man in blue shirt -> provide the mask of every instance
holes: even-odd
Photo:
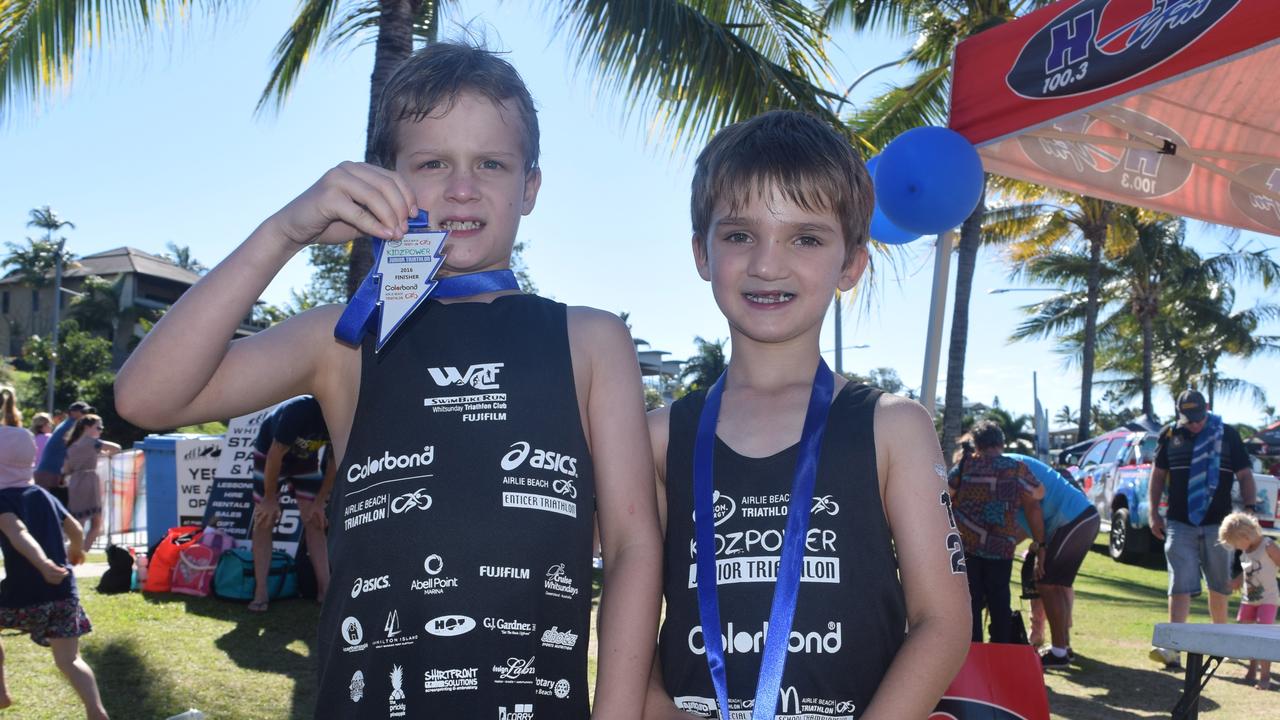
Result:
[[[63,481],[62,469],[66,454],[66,440],[69,432],[78,420],[86,414],[95,414],[96,410],[85,402],[77,401],[70,405],[66,419],[55,428],[49,438],[42,453],[34,473],[34,479],[37,485],[45,488],[65,505],[68,501],[68,490]]]
[[[1100,529],[1100,516],[1086,495],[1055,469],[1032,457],[1006,452],[1008,456],[1024,463],[1045,488],[1044,497],[1040,500],[1047,543],[1042,546],[1032,542],[1032,555],[1037,565],[1035,570],[1036,584],[1050,628],[1052,646],[1040,656],[1045,667],[1070,665],[1070,630],[1072,619],[1072,587],[1076,575]],[[1016,520],[1030,537],[1031,532],[1024,514],[1019,510]]]

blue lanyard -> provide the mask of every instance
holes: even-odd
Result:
[[[789,505],[782,551],[770,613],[752,714],[753,720],[772,720],[775,715],[798,593],[812,500],[821,447],[834,387],[834,379],[825,362],[820,359],[815,375],[803,428]],[[694,489],[697,590],[700,618],[708,663],[722,720],[730,719],[724,650],[717,593],[713,505],[713,464],[716,430],[725,380],[723,374],[708,392],[700,416],[694,451]]]
[[[382,241],[375,238],[373,250],[375,260],[374,267],[366,277],[348,303],[335,328],[334,334],[337,339],[351,345],[358,345],[375,324],[378,305],[379,275],[377,271],[377,258],[381,257]],[[440,298],[464,297],[484,293],[519,289],[518,280],[510,269],[503,269],[439,278],[429,283],[424,294]]]

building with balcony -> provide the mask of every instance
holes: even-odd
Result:
[[[141,311],[165,311],[189,288],[199,280],[200,275],[165,258],[130,247],[121,247],[78,258],[63,269],[61,318],[66,319],[75,298],[83,293],[86,277],[96,276],[116,286],[116,319],[106,338],[112,342],[114,368],[118,368],[129,354],[133,338],[142,336],[146,331],[137,319]],[[36,287],[16,272],[0,279],[0,352],[9,357],[20,356],[24,342],[33,335],[46,336],[52,332],[55,292],[51,272],[44,287]],[[246,317],[236,335],[247,336],[265,328]]]

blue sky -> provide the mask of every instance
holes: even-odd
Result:
[[[269,74],[270,51],[291,20],[294,2],[256,2],[236,17],[192,23],[169,33],[154,33],[149,47],[133,49],[123,40],[78,62],[75,84],[38,109],[9,112],[0,128],[0,239],[19,242],[34,232],[24,226],[31,208],[49,204],[78,227],[66,233],[70,249],[80,256],[124,245],[162,254],[168,241],[191,247],[196,258],[210,266],[225,257],[254,227],[341,160],[362,158],[373,45],[353,47],[313,59],[283,109],[254,117],[253,108]],[[552,36],[553,18],[533,3],[468,0],[449,18],[448,37],[463,23],[494,49],[508,50],[539,104],[544,180],[537,208],[520,226],[531,272],[542,293],[565,302],[629,312],[634,334],[680,360],[692,352],[694,336],[715,339],[729,335],[706,286],[696,275],[689,251],[688,189],[695,149],[680,147],[645,115],[627,115],[620,99],[595,94],[590,72],[575,73],[565,42]],[[1013,286],[998,252],[981,252],[971,308],[965,395],[1027,413],[1032,405],[1032,372],[1038,372],[1040,400],[1050,412],[1079,402],[1079,369],[1067,366],[1052,341],[1008,344],[1005,339],[1023,316],[1017,306],[1044,296],[1030,291],[988,295],[988,289]],[[905,246],[892,264],[879,257],[877,287],[867,303],[844,312],[844,345],[870,345],[845,351],[845,369],[863,372],[878,365],[896,368],[910,387],[920,385],[933,260],[931,238]],[[831,51],[837,69],[830,86],[841,90],[862,71],[901,55],[911,39],[841,33]],[[1280,405],[1280,361],[1225,362],[1224,373],[1259,384]],[[306,285],[310,268],[299,255],[269,288],[263,299],[283,304],[290,288]],[[1229,420],[1258,423],[1262,412],[1244,399],[1219,399],[1219,409]],[[896,70],[881,72],[860,86],[853,100],[863,100],[895,77]],[[1202,251],[1214,252],[1223,240],[1193,223],[1194,242]],[[1260,299],[1260,287],[1241,289],[1242,306]],[[1159,393],[1156,410],[1168,418],[1173,400]],[[1245,235],[1243,239],[1274,247],[1276,238]],[[829,316],[822,348],[834,346]]]

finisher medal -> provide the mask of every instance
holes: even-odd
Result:
[[[444,260],[443,246],[448,234],[445,230],[430,230],[426,211],[420,210],[417,216],[408,222],[409,232],[400,240],[388,241],[373,238],[375,259],[373,267],[349,302],[334,331],[335,337],[346,344],[357,345],[371,329],[376,317],[377,335],[375,351],[379,351],[398,328],[433,293],[438,298],[461,297],[499,291],[520,289],[517,280],[510,269],[488,271],[434,279]]]

